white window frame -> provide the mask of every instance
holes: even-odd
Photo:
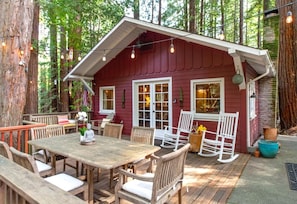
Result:
[[[250,81],[249,90],[249,115],[251,120],[255,118],[256,118],[257,114],[256,116],[256,98],[255,96],[256,92],[255,83],[253,80],[251,83]]]
[[[106,114],[115,113],[115,86],[103,86],[99,88],[99,113],[102,114]],[[112,90],[113,92],[113,108],[112,110],[108,110],[103,108],[103,92],[106,90]]]
[[[220,78],[213,78],[199,79],[195,79],[190,81],[191,85],[191,110],[195,112],[195,119],[199,120],[212,121],[216,121],[218,120],[219,112],[218,114],[200,113],[196,113],[195,96],[195,85],[199,84],[218,83],[220,84],[220,112],[224,112],[225,104],[225,93],[224,78],[222,77]]]

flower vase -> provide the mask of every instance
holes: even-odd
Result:
[[[80,135],[80,140],[81,142],[84,141],[84,135]]]

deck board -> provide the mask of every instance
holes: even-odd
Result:
[[[182,188],[183,203],[189,204],[194,203],[201,203],[205,204],[218,203],[225,203],[230,195],[250,157],[250,154],[240,154],[238,158],[231,163],[225,164],[218,162],[216,157],[202,157],[194,153],[189,152],[187,158],[185,168],[185,173],[183,189]],[[97,204],[104,203],[104,202],[99,201],[99,195],[96,194],[100,188],[113,194],[115,189],[109,189],[109,171],[101,171],[99,182],[95,184],[95,199]],[[161,155],[172,151],[172,149],[162,149],[155,154],[157,155]],[[174,204],[178,203],[177,196],[175,196],[166,204]],[[62,162],[58,161],[57,172],[62,172]],[[68,167],[66,172],[75,175],[75,171]],[[137,170],[142,173],[145,168]],[[124,200],[123,204],[130,203],[125,201]],[[96,182],[98,178],[95,176]],[[116,181],[114,181],[115,186]]]

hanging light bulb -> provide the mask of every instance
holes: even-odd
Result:
[[[133,49],[131,53],[131,58],[134,59],[135,57],[135,50],[133,45]]]
[[[62,53],[60,58],[63,59],[64,59],[64,55]]]
[[[20,55],[23,56],[24,54],[24,50],[21,48],[19,48],[20,52]]]
[[[170,51],[170,53],[174,53],[175,51],[174,44],[173,43],[173,39],[171,38]]]
[[[219,35],[219,39],[222,40],[224,40],[225,36],[224,37],[224,32],[225,31],[221,30]]]
[[[286,23],[288,23],[288,24],[293,22],[293,19],[292,12],[290,11],[287,12]]]
[[[104,49],[104,54],[102,58],[102,61],[106,61],[106,54]]]
[[[5,41],[2,41],[2,47],[5,47],[6,45]]]

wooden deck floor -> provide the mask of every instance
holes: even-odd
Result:
[[[197,153],[190,153],[189,151],[187,158],[185,169],[185,174],[183,192],[183,203],[188,204],[196,204],[201,203],[205,204],[210,203],[226,203],[226,202],[241,174],[251,155],[245,154],[240,154],[239,158],[233,162],[228,164],[223,164],[218,162],[215,157],[211,158],[206,158],[198,156]],[[96,203],[105,203],[99,200],[100,196],[96,194],[97,190],[101,189],[114,193],[114,189],[109,189],[109,171],[103,171],[100,175],[100,182],[95,184],[95,197]],[[165,154],[173,150],[169,149],[162,149],[155,154],[159,155]],[[174,196],[167,204],[173,204],[177,203],[177,196]],[[68,167],[67,172],[73,175],[75,174],[74,170]],[[62,164],[58,162],[58,172],[62,170]],[[125,204],[129,202],[121,202]],[[141,173],[142,169],[139,170]],[[114,180],[114,185],[116,182]]]

